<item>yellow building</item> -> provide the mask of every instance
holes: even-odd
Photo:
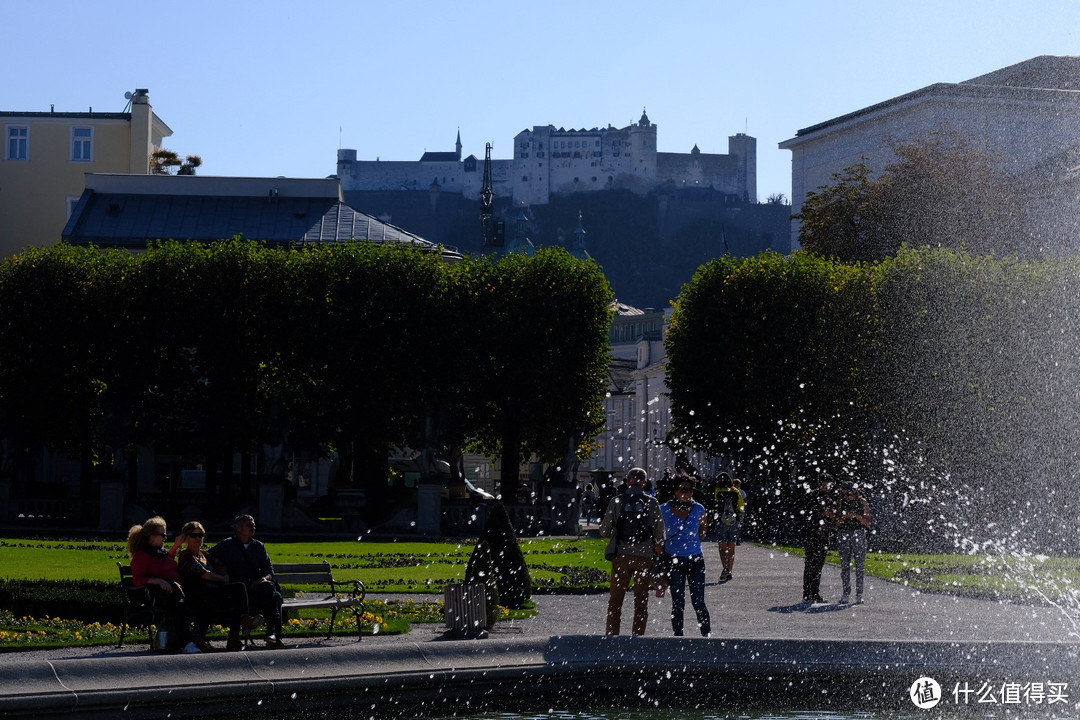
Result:
[[[149,174],[152,153],[161,149],[163,139],[173,132],[152,110],[146,89],[139,89],[132,94],[130,112],[115,113],[99,112],[0,112],[4,144],[0,161],[0,257],[6,258],[29,246],[48,246],[57,242],[73,208],[83,192],[85,173],[114,173]]]

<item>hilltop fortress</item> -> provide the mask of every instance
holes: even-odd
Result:
[[[728,138],[728,154],[702,154],[696,145],[687,153],[662,153],[657,151],[657,127],[644,112],[638,122],[622,128],[562,129],[549,125],[523,130],[514,137],[513,160],[491,160],[492,187],[497,196],[512,199],[514,205],[548,205],[552,196],[607,190],[627,190],[641,197],[658,190],[705,189],[728,196],[733,203],[756,203],[756,139],[741,132]],[[358,161],[354,149],[339,149],[336,168],[344,192],[426,190],[434,194],[453,193],[468,199],[478,198],[483,184],[484,161],[471,154],[463,159],[459,131],[454,152],[425,152],[419,161]]]

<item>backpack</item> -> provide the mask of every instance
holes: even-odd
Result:
[[[738,518],[737,513],[734,507],[734,502],[733,493],[729,491],[723,493],[724,498],[722,503],[724,503],[720,518],[722,523],[727,526],[732,526],[736,524]]]
[[[647,511],[646,498],[643,494],[632,496],[628,494],[623,496],[621,510],[617,523],[618,533],[620,540],[633,541],[639,541],[651,538],[653,534]]]

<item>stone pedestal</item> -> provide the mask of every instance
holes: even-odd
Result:
[[[557,486],[551,488],[551,516],[549,532],[554,535],[573,535],[577,534],[580,509],[577,500],[577,492],[574,486]]]
[[[123,482],[106,481],[101,483],[99,487],[99,509],[98,530],[124,530],[123,508],[125,497],[125,487]]]
[[[259,486],[259,512],[256,520],[260,529],[273,530],[280,530],[282,526],[282,521],[284,505],[284,486],[279,483],[269,483]]]
[[[11,501],[11,489],[12,483],[9,481],[0,481],[0,521],[8,521],[14,519],[16,513],[13,505]]]
[[[442,513],[441,504],[442,484],[420,484],[417,489],[418,493],[417,522],[417,532],[424,535],[441,535],[441,519]]]

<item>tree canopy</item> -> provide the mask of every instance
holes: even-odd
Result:
[[[995,158],[972,148],[966,137],[944,127],[909,141],[886,140],[897,160],[886,166],[876,179],[865,160],[833,175],[831,183],[808,193],[800,212],[793,216],[801,222],[799,240],[805,250],[843,261],[879,260],[897,254],[901,245],[945,247],[977,254],[1009,255],[1022,253],[1028,246],[1019,211],[1021,194],[1001,168]]]
[[[576,260],[563,250],[541,250],[534,258],[467,259],[455,265],[407,246],[349,243],[298,249],[276,249],[238,238],[209,244],[164,242],[139,255],[63,245],[27,251],[0,266],[0,403],[9,447],[52,447],[71,452],[108,471],[106,454],[144,444],[165,452],[205,458],[210,467],[287,435],[292,450],[320,455],[334,449],[350,457],[382,457],[382,475],[376,466],[357,482],[385,488],[386,454],[391,447],[408,447],[444,456],[471,439],[493,455],[536,455],[557,462],[601,412],[612,292],[595,263]]]
[[[1080,501],[1080,398],[1075,390],[1080,384],[1080,266],[1076,257],[1038,260],[1002,259],[941,248],[903,248],[893,257],[878,263],[840,263],[805,251],[740,260],[725,257],[703,267],[679,297],[666,342],[675,440],[725,459],[751,478],[792,478],[816,467],[872,487],[882,508],[895,503],[895,523],[909,523],[915,544],[932,542],[925,528],[941,528],[937,540],[970,549],[972,542],[1018,538],[1032,546],[1057,549],[1070,531],[1057,519],[1072,516]]]

